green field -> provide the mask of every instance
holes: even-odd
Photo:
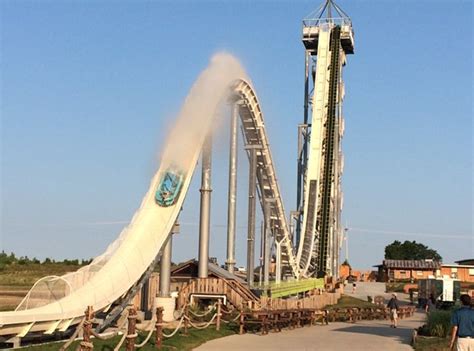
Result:
[[[2,255],[0,253],[0,311],[10,310],[14,309],[37,280],[43,277],[51,275],[56,275],[60,276],[69,272],[73,272],[83,266],[75,260],[71,261],[56,262],[48,261],[41,263],[39,261],[15,259],[1,261]],[[5,259],[5,255],[2,257]]]
[[[61,263],[45,263],[41,264],[33,263],[28,264],[11,264],[0,270],[0,286],[13,286],[30,287],[39,279],[45,276],[52,275],[62,275],[66,273],[75,271],[82,266],[76,265],[69,265]]]
[[[425,338],[419,337],[421,338],[417,338],[416,345],[415,343],[414,349],[418,351],[448,351],[450,350],[449,345],[449,340],[446,338],[440,338],[436,337],[430,338]]]
[[[353,308],[357,307],[359,308],[370,307],[374,307],[374,304],[371,303],[351,296],[346,295],[342,295],[337,304],[329,306],[327,307],[331,309],[334,308]]]
[[[208,328],[203,330],[189,329],[187,337],[179,333],[168,339],[165,337],[161,350],[178,350],[187,351],[193,349],[207,341],[218,338],[234,334],[238,332],[238,327],[234,325],[223,324],[220,331],[215,331],[215,326],[211,326]],[[94,349],[96,351],[110,351],[117,345],[121,337],[119,336],[105,341],[93,339]],[[55,343],[44,344],[22,348],[22,350],[41,351],[56,351],[64,344],[61,342],[53,342]],[[148,343],[148,344],[139,350],[152,351],[156,351],[154,339],[154,333]],[[71,350],[75,350],[80,341],[76,341],[67,349]],[[136,343],[138,343],[145,339],[145,334],[141,333]],[[172,332],[170,329],[165,332],[168,334]],[[125,350],[124,344],[120,350]]]

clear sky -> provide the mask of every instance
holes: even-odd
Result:
[[[294,209],[295,197],[297,124],[302,122],[304,54],[301,38],[301,19],[320,5],[317,1],[1,1],[1,249],[30,257],[89,258],[101,253],[127,223],[139,205],[155,169],[165,133],[192,84],[213,53],[224,50],[236,55],[247,69],[260,98],[287,212]],[[472,33],[472,5],[470,1],[341,1],[337,3],[352,17],[356,36],[356,54],[349,57],[344,73],[346,83],[345,118],[344,220],[349,228],[349,260],[354,267],[367,268],[383,259],[383,247],[394,240],[418,240],[439,251],[446,262],[474,256],[473,222]],[[215,140],[211,254],[223,262],[225,255],[228,142],[224,132]],[[174,262],[197,256],[197,231],[200,176],[195,176],[181,216],[182,228],[174,243]],[[247,168],[245,155],[240,151],[237,255],[238,265],[245,265]]]

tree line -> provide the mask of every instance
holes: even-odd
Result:
[[[18,257],[12,252],[9,254],[2,250],[0,254],[0,269],[7,266],[16,264],[21,265],[46,264],[70,265],[73,266],[80,266],[89,264],[93,259],[71,259],[57,260],[49,258],[46,258],[42,261],[36,258],[37,257],[30,258],[27,256],[22,256]]]

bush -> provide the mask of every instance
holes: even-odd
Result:
[[[451,312],[449,311],[438,310],[432,312],[427,315],[427,327],[430,335],[439,337],[444,338],[448,335],[451,328]]]

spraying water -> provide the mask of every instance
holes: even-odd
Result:
[[[168,137],[168,141],[162,156],[161,164],[166,165],[175,164],[183,169],[187,169],[192,157],[190,150],[200,149],[204,138],[211,131],[215,114],[220,102],[224,98],[230,84],[237,79],[247,79],[247,75],[238,60],[233,56],[227,53],[217,53],[212,58],[210,64],[200,75],[191,89],[181,109],[176,122]]]
[[[162,175],[170,166],[191,172],[187,174],[182,193],[186,193],[196,163],[206,136],[211,132],[219,105],[227,96],[231,83],[238,79],[246,79],[246,74],[238,60],[230,54],[218,53],[213,56],[208,67],[201,73],[188,94],[179,113],[175,124],[169,133],[161,159],[160,167],[153,178],[148,191],[130,223],[114,242],[110,244],[104,253],[93,260],[91,264],[61,277],[51,276],[40,279],[17,308],[17,310],[28,310],[57,302],[61,311],[69,298],[72,303],[72,295],[76,292],[83,294],[83,299],[90,297],[86,290],[87,285],[112,287],[110,293],[101,292],[106,300],[113,296],[120,295],[134,283],[153,260],[167,236],[184,199],[183,195],[174,207],[161,208],[155,203],[154,196]],[[128,282],[118,273],[116,266],[129,272]],[[117,286],[112,286],[121,280],[124,285],[121,289]],[[100,305],[96,299],[87,305]],[[146,245],[152,241],[155,245]]]

